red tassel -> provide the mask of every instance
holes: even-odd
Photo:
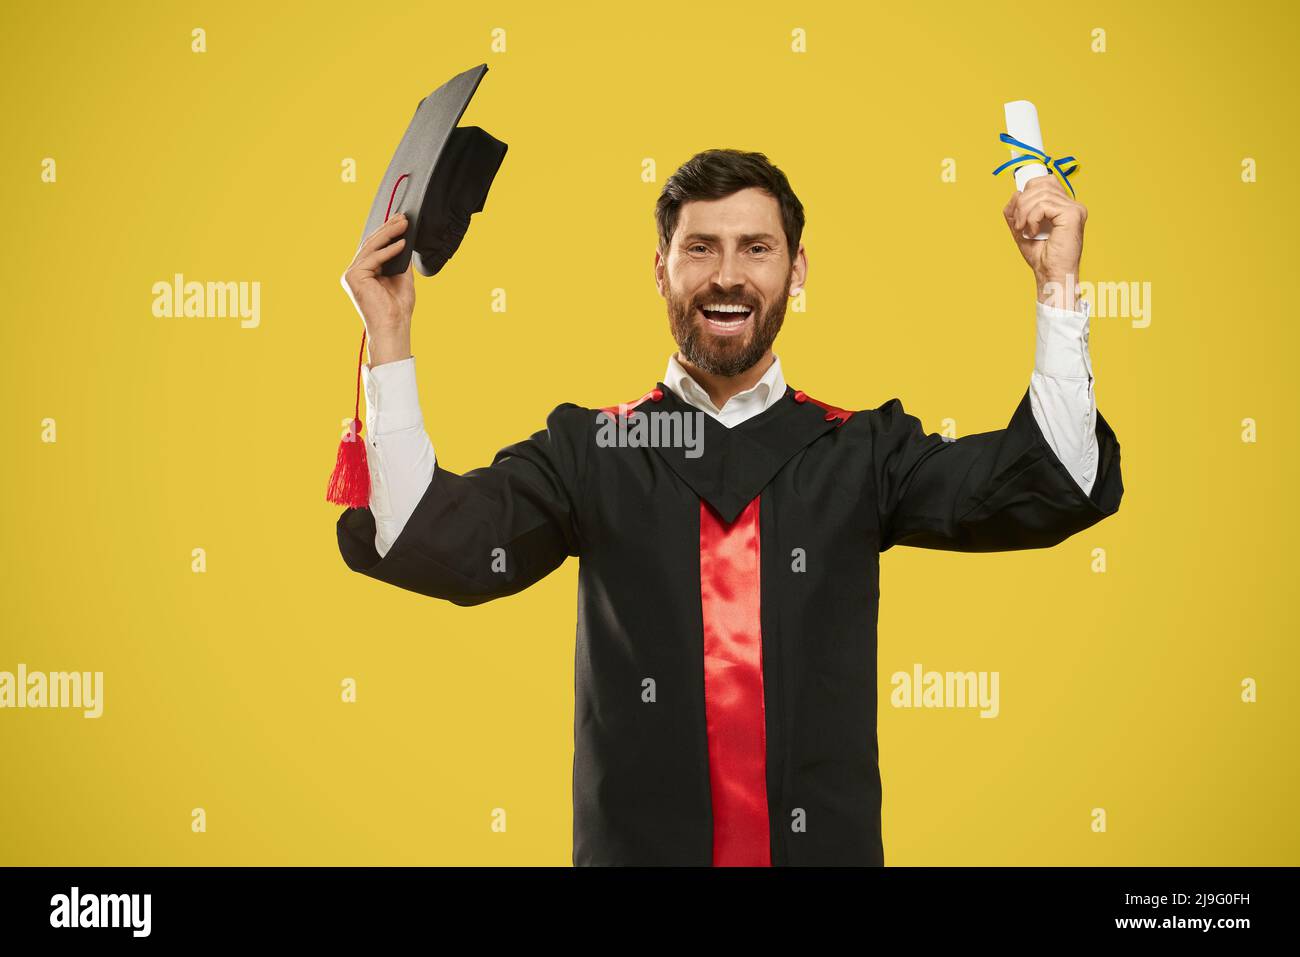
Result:
[[[368,507],[370,498],[370,477],[364,441],[359,434],[362,427],[360,420],[354,418],[351,429],[340,441],[334,469],[330,479],[326,498],[328,502],[354,508]]]
[[[336,462],[328,484],[326,500],[331,503],[354,508],[368,507],[370,496],[370,478],[364,440],[360,436],[363,425],[359,418],[359,407],[361,364],[364,353],[366,336],[363,330],[361,349],[358,357],[356,402],[350,430],[341,438],[336,457]]]

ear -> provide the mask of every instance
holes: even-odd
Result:
[[[804,245],[801,243],[792,266],[788,295],[793,296],[798,295],[806,283],[807,269],[807,260]]]
[[[666,298],[666,291],[665,287],[666,279],[666,265],[660,249],[655,251],[654,269],[656,285],[661,296]]]

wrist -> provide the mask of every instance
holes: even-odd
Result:
[[[1081,299],[1078,278],[1073,273],[1064,276],[1036,274],[1036,288],[1038,302],[1056,308],[1069,311],[1079,311],[1081,307]]]
[[[367,346],[370,367],[406,359],[412,355],[410,329],[408,325],[401,328],[383,331],[367,338]]]

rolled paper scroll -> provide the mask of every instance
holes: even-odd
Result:
[[[1036,107],[1032,102],[1025,100],[1004,103],[1004,109],[1007,133],[1012,137],[1040,151],[1044,150],[1042,137]],[[1023,191],[1025,184],[1032,179],[1050,174],[1046,166],[1040,163],[1027,163],[1013,170],[1018,191]],[[1050,223],[1034,239],[1039,240],[1046,240],[1050,232]]]

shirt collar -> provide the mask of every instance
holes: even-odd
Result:
[[[669,358],[663,381],[683,401],[716,415],[723,411],[716,407],[704,389],[684,368],[674,353]],[[752,395],[760,402],[758,411],[766,410],[782,398],[787,390],[779,358],[774,355],[771,364],[757,383],[752,387],[737,394],[727,401],[726,407],[740,399],[742,404]]]

